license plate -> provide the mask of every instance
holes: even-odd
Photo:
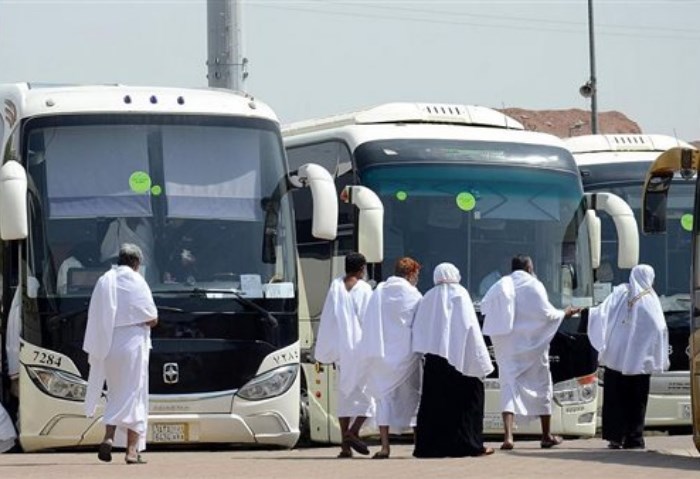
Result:
[[[177,442],[184,442],[188,441],[188,425],[185,423],[156,423],[151,425],[152,442],[156,443]]]
[[[680,418],[682,419],[686,419],[690,420],[692,415],[691,403],[681,403],[680,406]]]

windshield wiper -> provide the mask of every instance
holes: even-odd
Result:
[[[208,297],[207,294],[219,294],[232,295],[234,299],[241,304],[250,308],[261,314],[265,321],[273,328],[278,328],[278,321],[271,313],[251,300],[243,296],[240,291],[232,288],[230,289],[212,289],[195,287],[193,288],[189,288],[166,290],[158,290],[154,291],[154,294],[186,294],[195,297]]]

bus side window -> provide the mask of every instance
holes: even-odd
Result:
[[[303,165],[309,163],[314,163],[326,168],[333,177],[336,176],[339,159],[339,153],[342,148],[342,144],[336,141],[332,141],[297,147],[291,147],[287,149],[287,154],[289,165],[289,170],[293,172]]]

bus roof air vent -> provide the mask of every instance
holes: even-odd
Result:
[[[612,134],[608,135],[584,135],[564,139],[570,151],[575,154],[606,152],[644,151],[648,152],[663,151],[680,146],[693,148],[692,146],[683,141],[673,137],[664,135],[622,134]]]
[[[515,129],[525,129],[519,122],[495,110],[481,106],[446,104],[424,103],[389,103],[359,112],[355,116],[355,123],[360,124],[401,123],[455,124],[477,126],[484,126]]]
[[[608,135],[608,139],[611,145],[613,150],[620,151],[638,150],[647,151],[654,149],[654,145],[650,138],[646,135],[630,134],[617,134],[615,135]]]

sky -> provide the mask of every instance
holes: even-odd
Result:
[[[353,0],[243,0],[243,46],[250,68],[244,89],[271,106],[283,123],[351,111],[391,101],[421,101],[535,109],[590,109],[590,102],[579,95],[579,88],[589,77],[588,0]],[[192,87],[206,87],[206,0],[0,0],[0,83],[22,81],[61,83],[114,83]],[[687,140],[700,140],[700,0],[593,0],[599,111],[619,110],[638,123],[645,133],[668,134]]]

